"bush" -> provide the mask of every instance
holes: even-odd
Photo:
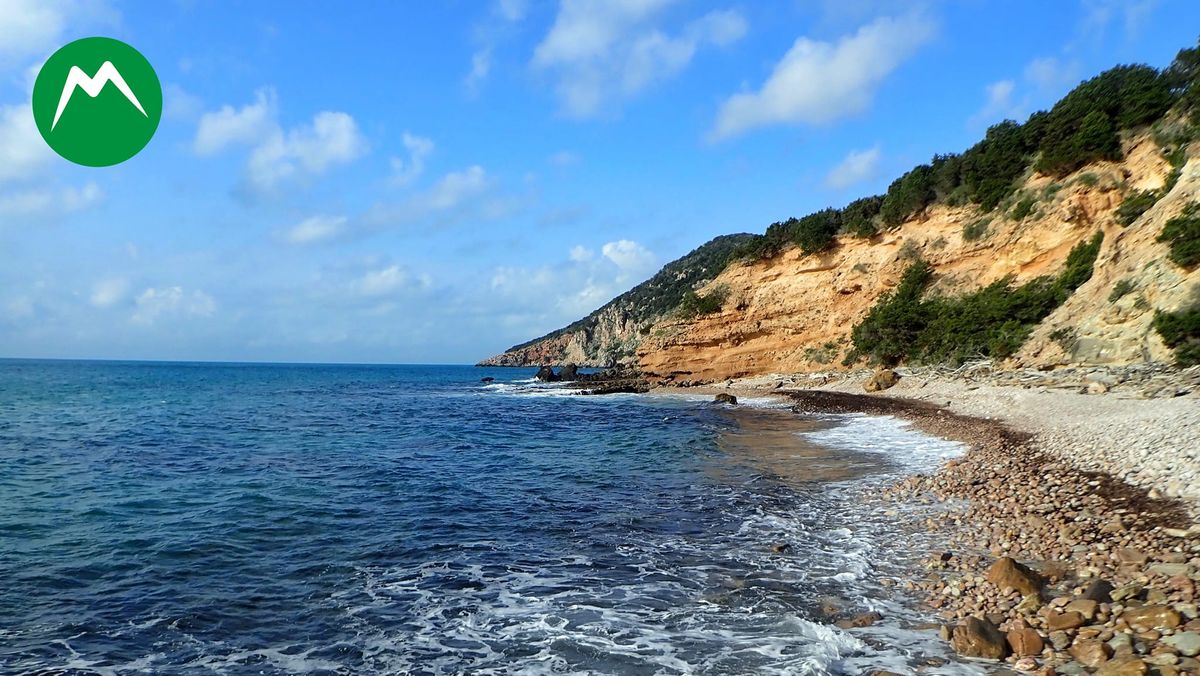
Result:
[[[1036,204],[1036,199],[1031,196],[1026,196],[1016,204],[1010,213],[1010,217],[1016,221],[1022,221],[1032,213]]]
[[[1116,219],[1124,226],[1129,226],[1158,201],[1162,195],[1161,191],[1153,190],[1143,190],[1133,192],[1126,197],[1116,211]]]
[[[687,291],[682,298],[678,307],[679,316],[690,319],[699,316],[717,313],[721,310],[728,296],[728,290],[723,287],[718,287],[706,294],[700,295],[693,291]]]
[[[970,222],[964,226],[962,235],[964,240],[969,241],[975,241],[983,238],[987,235],[989,231],[988,227],[990,223],[990,219],[986,217]]]
[[[896,226],[907,220],[914,214],[923,209],[935,199],[932,167],[928,165],[920,165],[892,182],[881,205],[881,214],[884,223],[890,226]]]
[[[1136,287],[1134,283],[1128,279],[1122,279],[1115,284],[1108,298],[1109,302],[1115,302],[1129,293],[1133,291]]]
[[[880,212],[884,198],[883,196],[872,196],[856,200],[844,207],[841,213],[842,231],[857,237],[867,238],[878,234],[877,216]]]
[[[841,212],[835,209],[829,208],[796,220],[792,227],[791,240],[801,248],[804,253],[808,254],[821,252],[831,248],[835,243],[835,236],[841,227]]]
[[[1169,243],[1170,249],[1168,256],[1171,261],[1184,268],[1190,268],[1200,263],[1200,204],[1191,204],[1179,215],[1169,220],[1158,237],[1156,241]]]
[[[1184,367],[1200,364],[1200,304],[1196,304],[1180,312],[1156,312],[1153,325],[1166,345],[1173,349],[1177,366]]]
[[[985,212],[992,210],[1014,190],[1016,180],[1025,172],[1033,146],[1027,138],[1025,129],[1019,124],[1011,120],[1006,120],[988,129],[984,139],[964,153],[962,160],[962,182],[975,200]]]
[[[893,365],[905,360],[958,363],[973,356],[1005,358],[1017,351],[1035,325],[1066,300],[1074,289],[1090,279],[1103,234],[1097,233],[1093,238],[1076,246],[1070,253],[1062,271],[1056,278],[1040,277],[1015,288],[1008,277],[962,297],[922,299],[922,294],[934,275],[927,261],[919,260],[908,267],[895,291],[884,295],[852,331],[853,350],[847,355],[847,363],[863,356],[876,363]]]
[[[1185,113],[1189,113],[1193,123],[1200,124],[1200,47],[1181,49],[1170,66],[1164,72],[1164,76],[1172,92],[1178,96],[1180,107]]]

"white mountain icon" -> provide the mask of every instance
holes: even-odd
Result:
[[[105,61],[97,71],[95,77],[90,77],[81,69],[77,66],[72,66],[69,72],[61,93],[56,113],[51,126],[51,131],[55,127],[76,89],[81,89],[90,97],[95,98],[101,92],[105,85],[111,82],[144,116],[148,117],[146,111],[120,73],[110,61]]]

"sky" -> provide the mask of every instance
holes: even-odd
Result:
[[[1200,4],[1190,0],[959,0],[955,1],[811,0],[688,2],[681,0],[463,0],[405,2],[0,0],[0,357],[400,363],[471,363],[576,320],[718,234],[762,231],[773,222],[882,192],[894,178],[937,153],[961,151],[979,139],[990,124],[1048,107],[1078,82],[1120,62],[1163,66],[1200,35]],[[124,40],[148,58],[164,86],[164,118],[147,148],[124,164],[100,169],[75,166],[52,152],[37,133],[29,106],[33,80],[42,61],[70,40],[96,34]]]

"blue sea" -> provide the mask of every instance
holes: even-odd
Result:
[[[569,673],[592,674],[862,673],[877,668],[950,674],[966,667],[940,663],[945,651],[906,600],[877,580],[904,572],[922,552],[918,536],[901,531],[894,511],[869,499],[883,484],[962,452],[959,445],[925,437],[896,420],[863,416],[799,416],[777,400],[753,399],[736,409],[697,395],[585,395],[532,381],[533,370],[437,366],[284,365],[0,360],[0,671],[7,673]],[[846,611],[878,610],[885,620],[867,629],[842,630],[832,625],[831,605]]]

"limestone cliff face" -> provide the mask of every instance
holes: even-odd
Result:
[[[547,335],[514,347],[479,364],[489,366],[531,366],[572,364],[599,367],[631,363],[635,358],[636,349],[649,332],[651,326],[675,309],[685,293],[709,281],[722,270],[731,253],[754,236],[745,234],[719,236],[667,265],[650,279],[616,298],[583,319]]]
[[[1036,198],[1035,211],[1020,221],[1004,210],[982,215],[976,207],[932,206],[926,213],[872,240],[842,238],[838,246],[822,255],[806,256],[794,248],[770,260],[732,264],[705,288],[724,287],[729,296],[720,312],[690,320],[666,318],[654,324],[636,352],[639,366],[648,373],[681,381],[703,382],[755,374],[836,369],[850,345],[850,330],[885,292],[893,288],[913,258],[920,256],[934,265],[937,280],[928,293],[959,295],[1010,275],[1017,283],[1059,271],[1072,247],[1100,229],[1105,235],[1092,278],[1038,326],[1014,360],[1022,364],[1166,362],[1172,357],[1151,326],[1155,309],[1174,310],[1188,304],[1200,285],[1200,270],[1186,271],[1167,260],[1167,245],[1155,241],[1165,222],[1190,202],[1200,201],[1200,159],[1190,158],[1173,190],[1127,228],[1116,222],[1115,211],[1129,191],[1161,187],[1171,168],[1148,135],[1127,141],[1124,162],[1093,164],[1062,180],[1030,175],[1018,195]],[[967,225],[986,233],[972,240],[963,236]],[[1119,283],[1126,294],[1112,293]]]

